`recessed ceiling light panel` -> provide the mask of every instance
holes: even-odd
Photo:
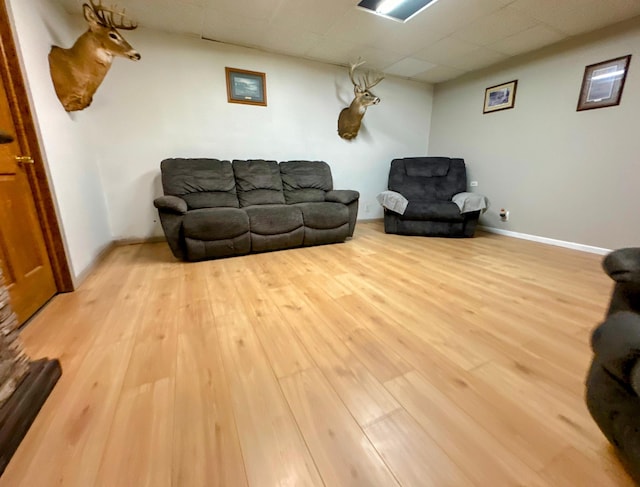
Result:
[[[434,4],[439,0],[363,0],[358,3],[358,7],[362,8],[372,13],[395,20],[402,22],[406,22],[410,19],[429,6]]]

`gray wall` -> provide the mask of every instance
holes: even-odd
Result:
[[[599,247],[612,248],[640,245],[640,17],[603,30],[565,42],[435,87],[429,148],[429,154],[465,157],[468,167],[469,179],[480,182],[474,190],[488,196],[492,207],[482,218],[482,223],[491,227]],[[576,107],[585,66],[628,54],[633,54],[620,106],[577,112]],[[515,108],[483,115],[482,110],[485,88],[518,79]],[[510,222],[500,222],[497,213],[502,206],[510,211]]]

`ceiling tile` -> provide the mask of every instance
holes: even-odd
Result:
[[[487,45],[495,42],[501,39],[531,28],[540,22],[523,13],[507,7],[481,18],[455,32],[453,37],[480,45]]]
[[[507,3],[503,0],[441,0],[429,7],[407,23],[416,25],[426,33],[432,30],[442,34],[440,38],[445,37],[450,34],[471,23],[477,19],[485,16],[501,8]]]
[[[346,64],[356,61],[358,57],[360,57],[367,62],[363,67],[363,68],[372,70],[383,71],[385,67],[401,60],[404,56],[401,54],[381,49],[365,47],[358,51],[357,57],[348,60]]]
[[[326,35],[333,38],[358,44],[371,46],[382,43],[396,35],[402,28],[403,24],[371,14],[359,9],[354,9],[349,11],[334,25],[329,30]]]
[[[128,16],[141,26],[167,32],[197,35],[224,42],[343,65],[362,57],[368,61],[367,66],[373,70],[395,69],[402,76],[419,69],[408,60],[392,67],[406,58],[437,65],[410,78],[436,83],[470,70],[482,68],[513,56],[560,41],[564,35],[573,35],[597,29],[640,14],[640,0],[440,0],[406,23],[391,21],[356,8],[356,0],[102,0],[104,4],[116,4],[127,9]],[[48,0],[59,5],[76,18],[81,19],[84,0]]]
[[[268,24],[263,21],[250,18],[225,12],[207,9],[204,16],[202,33],[202,37],[212,40],[236,44],[243,46],[260,46],[260,44],[267,34]]]
[[[312,0],[287,0],[272,18],[272,23],[283,29],[282,32],[289,28],[304,29],[317,34],[324,34],[340,19],[345,15],[345,13],[353,8],[352,2],[346,2],[343,0],[326,0],[322,1]]]
[[[207,8],[228,13],[238,17],[245,17],[265,22],[269,22],[272,18],[276,16],[287,0],[207,0]]]
[[[412,76],[412,79],[423,81],[431,83],[438,83],[449,80],[464,74],[465,71],[457,69],[444,66],[437,66],[422,73]]]
[[[486,48],[482,47],[464,55],[458,56],[447,61],[447,66],[459,69],[466,71],[470,71],[483,68],[501,61],[507,59],[508,56]]]
[[[510,7],[525,13],[549,25],[566,34],[575,35],[593,30],[640,14],[640,2],[636,0],[568,0],[516,0]]]
[[[513,56],[526,52],[532,51],[559,41],[566,37],[565,35],[560,33],[556,30],[541,24],[527,30],[501,40],[488,46],[492,50]]]
[[[260,43],[260,47],[266,50],[277,52],[287,52],[287,54],[301,57],[320,42],[321,37],[317,34],[299,29],[289,29],[286,36],[283,36],[280,30],[276,28],[271,28],[263,38]]]
[[[400,61],[393,64],[385,68],[384,71],[387,74],[405,77],[411,77],[417,74],[422,73],[436,66],[437,65],[422,60],[411,58],[405,58]]]
[[[354,43],[333,38],[325,38],[319,41],[317,45],[308,50],[305,57],[316,60],[328,62],[334,64],[345,64],[361,55],[359,53],[363,50],[363,46],[358,45]]]
[[[190,4],[163,3],[165,2],[143,7],[136,6],[126,10],[128,13],[135,14],[134,20],[142,27],[160,30],[166,29],[166,25],[171,25],[171,32],[194,35],[200,37],[203,26],[204,7]]]
[[[412,57],[438,64],[446,64],[450,58],[464,55],[478,49],[480,46],[452,37],[448,37],[438,41],[431,45],[417,52],[412,54]]]

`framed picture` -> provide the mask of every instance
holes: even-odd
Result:
[[[265,73],[244,70],[226,67],[225,69],[226,75],[228,102],[263,106],[267,106],[266,81],[266,77]]]
[[[517,84],[517,79],[509,82],[487,88],[485,91],[485,96],[483,113],[488,113],[512,108],[514,107]]]
[[[613,106],[619,105],[625,82],[627,73],[631,58],[631,55],[621,57],[586,66],[577,107],[577,111]]]

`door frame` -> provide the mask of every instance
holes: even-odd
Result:
[[[27,91],[18,55],[5,0],[0,0],[0,75],[5,84],[12,113],[15,118],[16,136],[29,155],[33,158],[35,165],[26,165],[25,170],[33,196],[58,292],[67,292],[75,290],[73,282],[53,198],[51,191]]]

